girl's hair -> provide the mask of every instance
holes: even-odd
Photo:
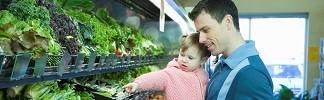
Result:
[[[181,45],[181,52],[183,52],[187,50],[190,46],[194,46],[198,48],[198,53],[200,53],[202,58],[204,57],[208,57],[212,54],[210,52],[203,44],[199,43],[199,33],[193,33],[191,34],[182,36],[181,42],[180,47]]]

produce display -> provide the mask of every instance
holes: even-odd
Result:
[[[96,52],[100,55],[114,54],[118,57],[126,55],[161,55],[165,53],[162,45],[153,43],[151,37],[145,35],[142,31],[118,22],[110,16],[106,8],[94,9],[94,3],[90,0],[0,0],[0,50],[3,55],[13,56],[20,53],[31,53],[34,60],[46,54],[57,56],[61,55],[66,52],[76,56],[79,53],[84,53],[87,57],[92,52]],[[41,100],[91,100],[95,99],[97,95],[109,98],[122,98],[127,96],[121,87],[125,84],[134,80],[134,78],[140,75],[154,70],[158,70],[156,66],[144,66],[135,69],[131,69],[124,72],[117,72],[84,77],[75,78],[67,80],[56,80],[17,86],[4,89],[0,89],[0,100],[18,100],[22,99]],[[156,98],[152,96],[150,98]]]
[[[163,54],[163,47],[160,45],[152,43],[152,39],[148,36],[144,35],[142,30],[139,30],[129,26],[119,23],[108,14],[106,8],[102,8],[94,10],[94,6],[91,0],[12,0],[6,7],[5,9],[1,10],[0,27],[0,39],[8,42],[0,45],[1,49],[8,55],[12,55],[23,52],[33,52],[33,57],[35,58],[39,57],[45,53],[48,53],[52,55],[59,55],[64,52],[68,52],[73,55],[80,53],[89,54],[90,51],[94,51],[103,54],[115,54],[119,56],[124,54],[135,55],[144,55],[151,54],[158,55]],[[9,43],[15,45],[5,45]],[[1,2],[7,2],[6,0]]]
[[[152,65],[150,66],[144,66],[127,71],[123,72],[117,72],[84,77],[75,78],[71,80],[66,80],[50,81],[42,82],[26,85],[17,86],[4,89],[0,90],[0,100],[8,100],[6,99],[13,100],[23,99],[40,100],[92,100],[97,98],[112,99],[117,99],[119,100],[128,97],[129,95],[123,91],[122,86],[134,80],[138,76],[145,73],[160,70],[157,66]],[[150,95],[145,96],[152,96],[151,98],[161,98],[161,94],[156,96]]]

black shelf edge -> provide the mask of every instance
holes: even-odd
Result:
[[[99,55],[93,51],[89,56],[84,56],[84,54],[72,55],[65,53],[63,55],[55,56],[51,56],[45,55],[41,57],[31,61],[31,55],[28,53],[19,54],[12,56],[0,55],[0,72],[0,89],[15,86],[34,83],[39,82],[53,80],[67,79],[85,76],[114,72],[122,71],[126,71],[130,69],[148,65],[158,65],[159,63],[163,63],[164,59],[168,57],[164,56],[154,55],[138,56],[140,55],[134,56],[129,56],[131,55],[121,57],[117,57],[114,55]]]
[[[135,68],[146,65],[153,65],[157,63],[152,62],[150,63],[137,64],[129,65],[123,65],[126,67],[118,67],[112,68],[114,67],[106,68],[102,68],[89,71],[87,70],[82,71],[78,72],[75,72],[63,73],[62,76],[56,74],[50,75],[45,75],[39,78],[35,77],[25,78],[18,80],[0,80],[0,89],[2,88],[6,88],[20,85],[36,83],[37,82],[47,81],[52,80],[66,79],[80,77],[93,75],[100,74],[115,72],[122,71],[126,71],[130,69]]]

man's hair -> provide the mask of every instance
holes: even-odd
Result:
[[[182,36],[181,43],[181,52],[183,52],[187,50],[190,46],[194,46],[198,48],[198,53],[201,54],[202,59],[204,57],[208,57],[212,54],[210,52],[203,44],[199,43],[199,33],[193,33],[191,34],[190,34],[186,36]]]
[[[228,14],[232,16],[233,18],[234,27],[238,30],[240,29],[239,26],[239,22],[238,11],[236,7],[236,6],[233,1],[229,0],[201,0],[193,9],[189,14],[188,14],[191,20],[195,20],[198,16],[203,11],[209,14],[212,18],[216,19],[218,23],[222,23],[221,22],[225,16],[226,15]]]

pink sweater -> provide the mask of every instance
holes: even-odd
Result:
[[[205,93],[208,79],[207,72],[205,71],[201,68],[196,69],[193,71],[187,71],[186,68],[178,66],[181,65],[178,63],[176,58],[171,61],[170,61],[165,69],[158,71],[145,74],[135,79],[135,83],[139,83],[139,89],[146,90],[160,90],[165,91],[165,99],[168,100],[204,100]]]

